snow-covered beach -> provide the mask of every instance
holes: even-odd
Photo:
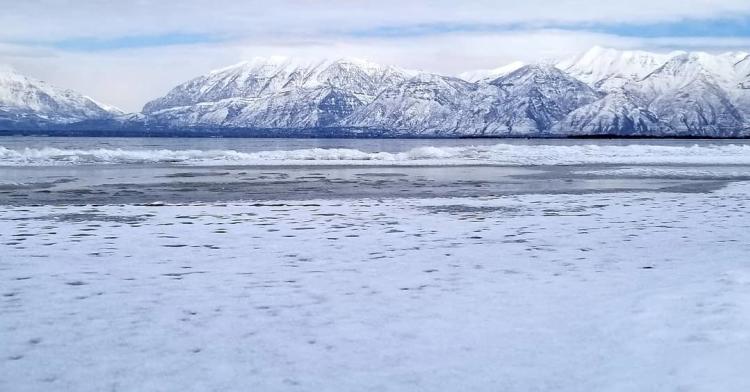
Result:
[[[746,391],[750,386],[746,365],[750,358],[750,167],[743,163],[710,165],[698,161],[643,164],[514,165],[400,166],[331,164],[312,167],[201,166],[172,163],[77,163],[49,166],[5,165],[0,183],[0,283],[0,390],[227,391],[412,391],[417,390],[554,391]]]

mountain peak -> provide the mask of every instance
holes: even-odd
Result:
[[[212,70],[208,74],[220,74],[228,72],[233,72],[238,70],[249,69],[264,66],[280,66],[290,62],[289,58],[281,56],[272,56],[270,57],[254,57],[249,60],[245,60],[228,66]]]
[[[23,74],[13,67],[9,65],[0,64],[0,80],[9,81],[13,80],[18,82],[23,81],[30,79],[30,78]],[[37,82],[43,83],[41,80]]]
[[[522,67],[527,64],[520,61],[515,61],[499,67],[492,69],[477,70],[464,72],[457,75],[460,78],[467,81],[472,82],[490,81],[506,75]]]
[[[568,75],[553,64],[545,63],[534,63],[525,65],[506,75],[498,78],[490,82],[490,84],[501,86],[501,85],[516,84],[531,83],[540,84],[546,81],[563,79],[573,81],[577,83],[581,83]]]
[[[376,94],[386,87],[394,85],[407,79],[413,73],[389,66],[384,66],[364,60],[353,58],[342,58],[333,60],[278,57],[257,58],[228,67],[216,70],[177,86],[165,96],[145,104],[143,112],[147,114],[167,109],[198,104],[202,102],[215,102],[227,99],[256,99],[277,94],[311,94],[321,97],[325,95],[323,90],[338,90],[355,96],[358,101],[365,102],[372,100]]]
[[[373,69],[396,68],[396,67],[381,65],[364,59],[353,57],[343,57],[334,59],[320,58],[298,58],[277,55],[266,57],[256,57],[225,67],[210,71],[208,75],[212,75],[242,71],[257,71],[264,68],[276,69],[323,68],[333,65],[348,65],[358,67],[364,69]]]
[[[91,99],[71,90],[56,87],[45,82],[24,75],[9,67],[4,67],[0,74],[0,106],[3,110],[0,120],[13,120],[19,118],[31,118],[41,122],[52,122],[67,123],[93,119],[109,118],[116,113],[109,110],[104,106]]]
[[[606,79],[615,78],[621,78],[635,80],[641,79],[656,70],[670,59],[683,53],[677,52],[666,54],[654,53],[637,50],[620,50],[596,46],[575,58],[561,62],[557,66],[578,79],[592,85],[603,83]]]

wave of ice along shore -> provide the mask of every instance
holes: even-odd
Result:
[[[672,146],[638,145],[615,146],[583,145],[566,146],[497,144],[489,146],[447,147],[421,147],[402,152],[366,152],[354,149],[325,149],[321,148],[254,152],[240,152],[233,150],[174,150],[74,149],[38,148],[10,149],[0,146],[0,166],[46,166],[69,165],[124,164],[166,164],[196,166],[230,165],[249,166],[318,165],[378,165],[389,166],[408,165],[453,166],[482,164],[493,165],[560,165],[593,164],[750,164],[750,145],[714,145]]]

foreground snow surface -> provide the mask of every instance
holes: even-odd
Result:
[[[525,195],[486,199],[412,199],[299,202],[293,203],[162,206],[6,207],[0,214],[0,391],[679,391],[750,391],[747,365],[750,360],[750,184],[736,183],[712,194],[634,193],[580,195]]]

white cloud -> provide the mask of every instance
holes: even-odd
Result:
[[[361,1],[247,0],[144,0],[122,1],[98,0],[48,0],[22,1],[6,0],[0,18],[0,39],[56,39],[79,36],[118,36],[183,31],[239,34],[245,36],[266,37],[279,34],[292,37],[306,37],[332,30],[366,29],[380,26],[413,25],[429,23],[604,22],[635,22],[672,21],[694,18],[728,17],[750,13],[750,3],[746,0],[655,0],[606,1],[596,0],[536,0],[414,1],[393,0]]]

